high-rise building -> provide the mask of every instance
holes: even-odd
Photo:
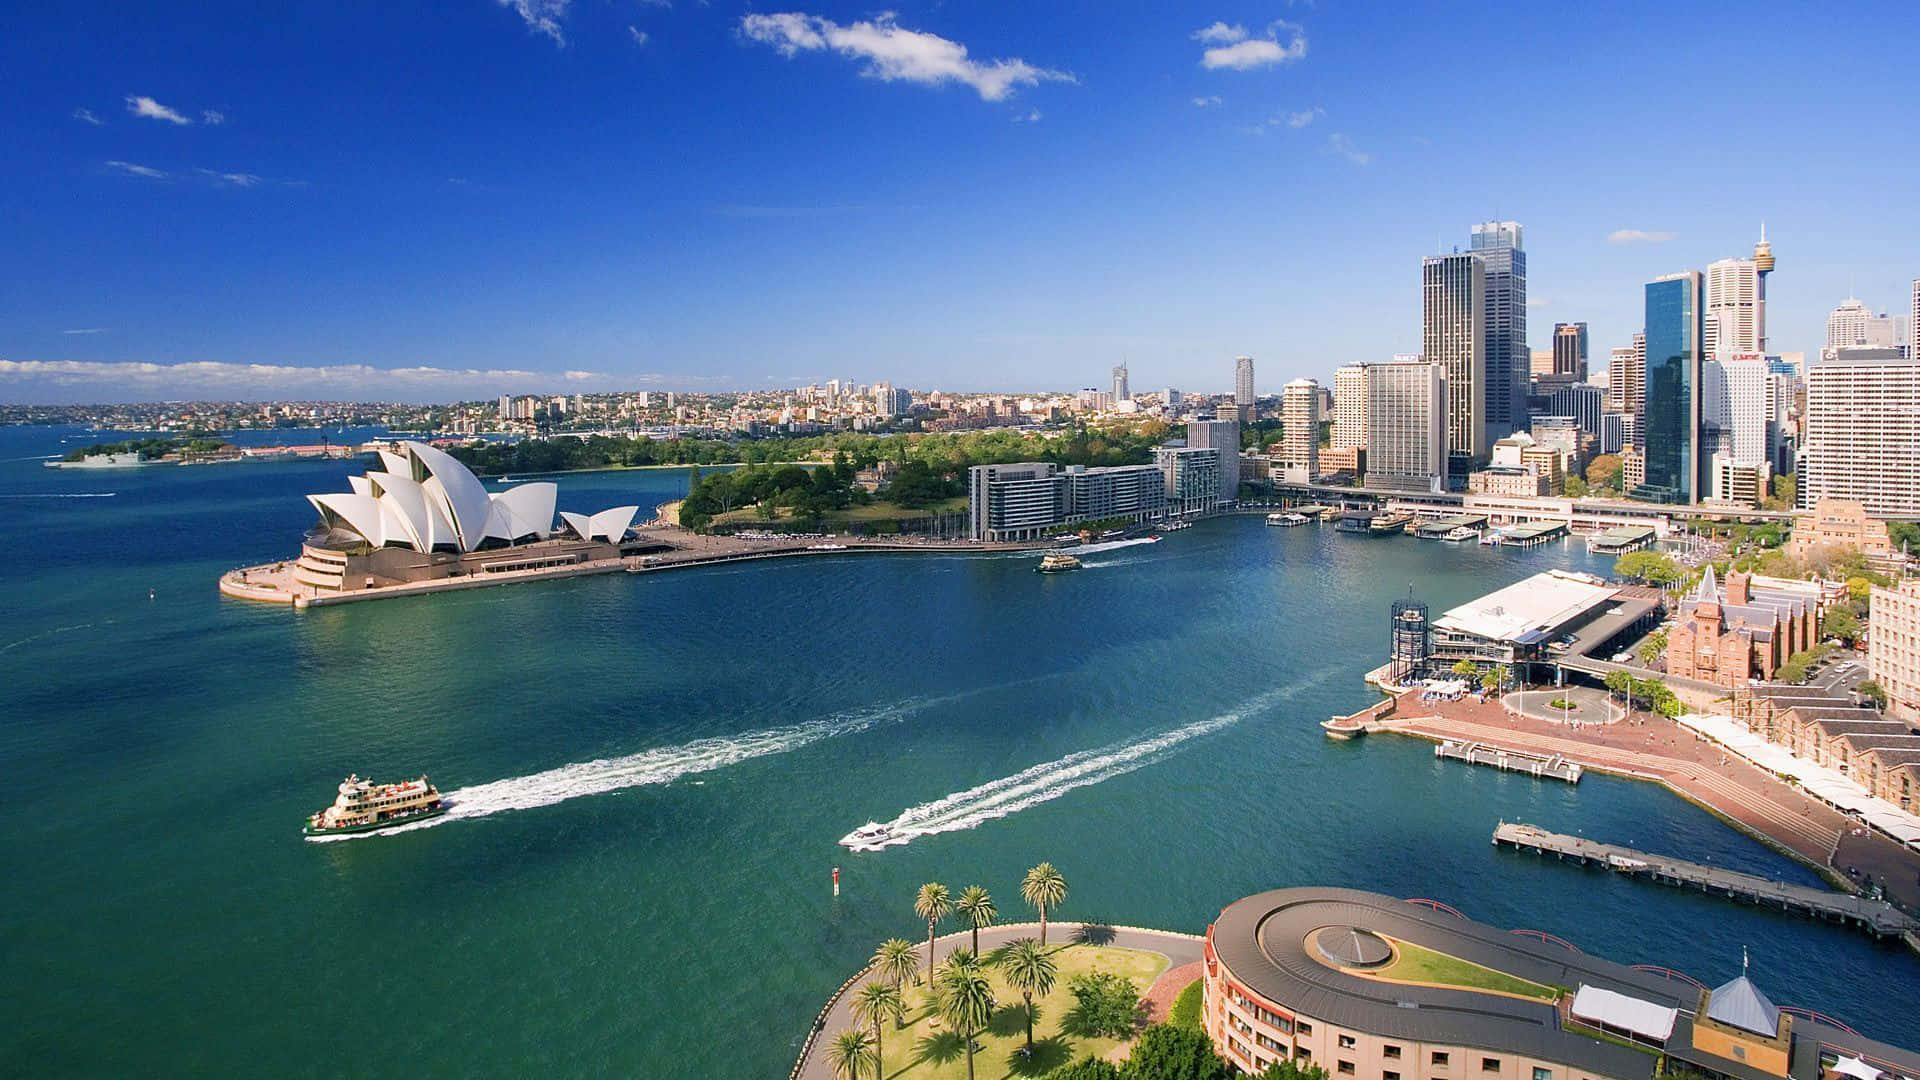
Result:
[[[1712,459],[1712,498],[1724,501],[1748,501],[1743,494],[1737,494],[1726,487],[1739,468],[1757,468],[1763,479],[1771,461],[1774,442],[1774,377],[1764,357],[1753,356],[1709,361],[1702,365],[1701,394],[1701,451]]]
[[[1597,438],[1600,432],[1601,417],[1604,411],[1604,392],[1598,387],[1582,384],[1571,384],[1555,388],[1548,399],[1548,416],[1574,418],[1583,433]]]
[[[1769,342],[1766,319],[1767,279],[1775,267],[1775,259],[1766,236],[1765,223],[1761,222],[1760,237],[1755,246],[1753,258],[1756,274],[1756,335],[1759,347],[1757,352],[1768,352]]]
[[[1112,388],[1112,400],[1116,403],[1130,401],[1131,397],[1129,384],[1128,369],[1124,362],[1111,368]]]
[[[1290,381],[1284,386],[1282,396],[1282,449],[1287,471],[1285,478],[1288,482],[1310,483],[1318,474],[1319,431],[1321,412],[1321,388],[1316,380],[1303,378]]]
[[[1645,286],[1645,394],[1644,417],[1645,481],[1636,496],[1663,502],[1695,503],[1707,493],[1708,468],[1700,447],[1700,390],[1702,355],[1702,274],[1691,270],[1659,277]]]
[[[1764,305],[1761,299],[1759,270],[1755,260],[1730,258],[1710,263],[1706,272],[1706,308],[1702,330],[1708,340],[1703,340],[1703,353],[1710,359],[1733,354],[1759,354],[1762,350],[1761,342],[1764,337]]]
[[[1413,361],[1368,365],[1365,378],[1367,465],[1365,487],[1376,490],[1437,493],[1446,489],[1448,466],[1448,419],[1452,401],[1443,364]]]
[[[1527,264],[1522,242],[1522,228],[1518,222],[1483,222],[1472,227],[1471,250],[1485,262],[1485,293],[1486,419],[1489,442],[1525,427],[1529,356],[1527,328]]]
[[[1796,461],[1801,478],[1798,495],[1802,507],[1810,507],[1822,497],[1856,501],[1877,517],[1912,517],[1920,514],[1920,425],[1920,361],[1900,358],[1893,349],[1848,351],[1836,359],[1816,364],[1808,370],[1802,445]]]
[[[497,411],[500,419],[511,419],[513,412],[513,400],[511,394],[502,394],[498,400]]]
[[[1486,353],[1486,266],[1479,254],[1457,253],[1425,257],[1422,264],[1423,357],[1442,367],[1447,397],[1445,415],[1448,456],[1456,462],[1448,470],[1463,477],[1475,461],[1484,459],[1489,448],[1487,409],[1489,368]]]
[[[1634,349],[1630,346],[1613,348],[1610,353],[1607,375],[1607,409],[1616,412],[1628,412],[1626,394],[1628,383],[1627,374],[1634,358]]]
[[[1558,379],[1581,383],[1586,382],[1588,375],[1588,328],[1585,322],[1555,324],[1552,350],[1552,375]]]
[[[1911,292],[1910,317],[1908,327],[1908,358],[1920,362],[1920,277],[1912,281]]]
[[[1182,395],[1179,390],[1169,387],[1162,391],[1163,405],[1170,410],[1177,407],[1182,403]]]
[[[1154,450],[1156,463],[1162,472],[1168,508],[1173,512],[1181,514],[1210,511],[1219,504],[1221,489],[1221,453],[1211,448],[1179,447],[1159,447]]]
[[[1532,377],[1537,378],[1548,377],[1552,375],[1554,370],[1554,352],[1552,348],[1531,350],[1529,372]]]
[[[1829,314],[1826,348],[1823,357],[1831,360],[1842,348],[1890,348],[1894,346],[1892,321],[1884,314],[1875,315],[1869,307],[1856,298],[1850,297]]]
[[[1240,425],[1237,420],[1199,419],[1187,423],[1187,447],[1219,450],[1221,455],[1220,482],[1220,501],[1230,502],[1237,498],[1240,479]]]
[[[1235,389],[1234,400],[1236,408],[1236,417],[1241,424],[1249,424],[1253,421],[1257,397],[1255,389],[1254,360],[1249,356],[1236,357],[1235,368]]]
[[[969,471],[970,534],[975,540],[1036,540],[1053,527],[1076,522],[1122,518],[1138,521],[1163,516],[1166,503],[1166,484],[1157,464],[1091,468],[1083,466],[1062,467],[1054,463],[1030,462],[971,467]]]
[[[1366,443],[1367,411],[1367,378],[1370,364],[1351,364],[1337,369],[1334,376],[1332,419],[1330,435],[1330,450],[1365,449]]]

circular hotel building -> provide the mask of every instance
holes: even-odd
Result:
[[[1681,975],[1634,968],[1590,956],[1556,940],[1504,931],[1434,908],[1352,889],[1296,888],[1261,893],[1228,906],[1206,933],[1203,1021],[1218,1052],[1242,1071],[1258,1074],[1282,1059],[1323,1068],[1333,1080],[1630,1080],[1681,1075],[1693,1080],[1840,1080],[1893,1080],[1920,1077],[1920,1056],[1775,1007],[1744,974],[1710,991]]]

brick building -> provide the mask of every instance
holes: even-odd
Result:
[[[1710,565],[1694,595],[1679,606],[1667,645],[1667,672],[1735,689],[1753,679],[1770,680],[1789,657],[1810,647],[1816,638],[1818,613],[1817,588],[1807,596],[1797,589],[1757,587],[1749,574],[1730,572],[1723,592]]]

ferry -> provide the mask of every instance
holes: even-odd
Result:
[[[335,803],[308,818],[303,833],[309,837],[368,832],[440,816],[448,809],[437,789],[424,774],[415,780],[380,785],[351,775],[340,783]]]
[[[1079,559],[1070,554],[1060,551],[1046,553],[1036,571],[1045,574],[1066,572],[1081,569],[1083,565]]]
[[[1161,527],[1161,532],[1172,531],[1178,531],[1191,528],[1194,524],[1190,521],[1178,520],[1165,522]]]
[[[1413,516],[1405,514],[1394,514],[1375,518],[1369,525],[1369,531],[1375,535],[1404,532],[1409,525],[1413,523]]]
[[[1276,526],[1293,527],[1307,524],[1310,520],[1306,515],[1288,512],[1267,513],[1265,520],[1267,526]]]
[[[1463,526],[1452,529],[1439,538],[1445,542],[1456,543],[1480,539],[1480,535],[1478,531],[1468,527]]]
[[[856,852],[877,851],[887,846],[906,843],[908,838],[895,835],[890,826],[873,822],[869,822],[840,839],[839,844]]]

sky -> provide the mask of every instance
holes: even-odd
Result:
[[[1554,321],[1588,321],[1596,367],[1641,325],[1642,285],[1655,276],[1750,252],[1763,220],[1776,255],[1769,316],[1775,350],[1818,350],[1829,309],[1850,295],[1899,314],[1920,271],[1920,155],[1913,104],[1920,3],[1878,0],[1826,7],[1758,0],[1741,5],[1307,2],[900,3],[894,10],[805,0],[440,0],[434,3],[68,3],[0,10],[0,146],[0,402],[99,401],[202,397],[446,400],[518,392],[769,389],[840,378],[946,390],[1034,391],[1105,385],[1111,365],[1127,362],[1135,389],[1230,390],[1235,355],[1255,356],[1260,390],[1418,348],[1420,257],[1466,245],[1471,224],[1495,218],[1521,221],[1530,262],[1530,339],[1546,348]]]

